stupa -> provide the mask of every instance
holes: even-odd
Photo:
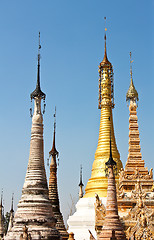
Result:
[[[126,238],[123,227],[118,214],[117,198],[116,189],[116,185],[115,181],[114,172],[116,166],[116,162],[113,159],[112,155],[111,138],[110,140],[110,155],[109,159],[106,163],[108,178],[107,200],[106,207],[106,213],[104,221],[101,232],[98,236],[98,240],[104,239],[105,240],[126,240]]]
[[[13,222],[13,226],[7,233],[4,239],[7,240],[15,240],[24,239],[24,236],[28,236],[28,239],[36,239],[53,240],[57,240],[61,238],[58,231],[55,227],[56,221],[53,214],[52,209],[52,205],[48,195],[48,188],[46,174],[44,164],[44,152],[43,129],[43,117],[41,109],[41,103],[42,99],[45,101],[46,94],[41,91],[40,82],[40,47],[41,49],[40,40],[40,33],[39,35],[39,43],[38,62],[37,81],[36,88],[31,94],[31,100],[34,99],[34,112],[32,118],[31,138],[30,145],[30,150],[28,166],[24,184],[23,186],[21,199],[18,204],[16,213],[15,214]]]
[[[56,228],[59,230],[62,240],[64,240],[68,239],[69,236],[66,230],[64,223],[62,214],[60,210],[59,198],[58,194],[57,179],[57,158],[59,153],[58,152],[56,148],[55,142],[56,126],[56,108],[55,111],[54,117],[55,119],[54,124],[54,128],[53,143],[51,151],[49,153],[49,158],[52,157],[51,159],[50,168],[49,188],[49,198],[52,204],[52,207],[53,213],[57,221],[56,224]]]
[[[76,207],[76,211],[73,215],[69,217],[68,221],[69,231],[74,233],[75,239],[81,240],[85,239],[85,240],[89,239],[89,229],[95,238],[96,237],[95,226],[95,210],[94,206],[95,200],[95,193],[97,193],[102,200],[105,205],[106,203],[108,180],[105,174],[105,163],[107,162],[110,151],[110,126],[111,128],[112,152],[114,161],[116,161],[117,167],[117,172],[119,172],[122,167],[122,163],[120,159],[120,155],[117,148],[114,133],[113,121],[112,112],[112,108],[114,108],[113,71],[112,65],[109,61],[107,57],[106,42],[106,31],[105,34],[105,47],[104,58],[102,62],[100,63],[99,68],[99,109],[101,109],[101,113],[99,135],[98,144],[97,149],[95,155],[95,159],[93,163],[91,177],[88,182],[85,191],[85,195],[77,202]],[[118,173],[115,177],[116,181],[118,181]],[[110,121],[108,120],[110,116]]]
[[[135,187],[138,181],[139,181],[145,195],[144,204],[152,210],[150,211],[154,211],[154,203],[153,182],[154,184],[153,177],[153,169],[148,170],[142,157],[140,143],[139,131],[138,126],[137,109],[138,93],[134,85],[132,75],[132,67],[131,52],[130,55],[130,70],[131,80],[128,92],[127,91],[126,99],[129,103],[129,150],[128,157],[125,168],[120,172],[119,179],[119,185],[117,189],[118,191],[118,203],[119,213],[121,217],[126,216],[131,208],[135,206],[139,198],[133,196],[133,191],[135,191]]]

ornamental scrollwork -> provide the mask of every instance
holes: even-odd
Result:
[[[133,180],[140,179],[144,180],[153,179],[153,168],[151,168],[147,175],[143,175],[139,172],[139,168],[137,168],[134,170],[134,174],[130,175],[126,174],[124,170],[122,168],[119,174],[119,180],[120,182],[124,180]]]

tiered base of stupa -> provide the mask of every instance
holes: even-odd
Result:
[[[60,213],[62,212],[57,213],[59,212],[55,213],[54,214],[55,219],[56,217],[57,222],[56,223],[56,227],[58,230],[63,240],[67,240],[69,236],[69,235],[66,230],[65,227],[62,214]]]
[[[53,228],[52,229],[48,226],[46,226],[43,224],[45,223],[38,220],[37,222],[37,226],[35,222],[31,222],[30,224],[30,221],[26,222],[26,221],[22,223],[20,222],[17,223],[19,224],[12,228],[13,232],[9,232],[6,237],[3,238],[6,240],[21,240],[26,238],[23,238],[25,232],[24,231],[24,226],[25,224],[28,228],[28,232],[27,236],[29,240],[38,240],[42,239],[47,240],[59,240],[60,238],[58,234],[57,236],[57,230]]]
[[[76,211],[73,215],[69,217],[68,222],[69,227],[68,231],[69,233],[72,232],[74,233],[74,238],[78,240],[89,240],[90,235],[88,230],[90,230],[94,237],[96,238],[95,223],[95,207],[94,205],[96,201],[96,198],[94,197],[85,198],[83,197],[77,202],[76,207]],[[106,197],[102,197],[104,198],[101,198],[103,204],[106,205]]]
[[[26,233],[28,237],[32,237],[28,239],[33,239],[37,240],[38,239],[55,240],[60,239],[60,237],[59,233],[55,227],[55,218],[53,217],[51,204],[47,196],[45,194],[44,196],[36,195],[31,196],[31,200],[29,196],[23,195],[18,205],[18,208],[14,219],[13,226],[10,231],[7,232],[7,234],[4,239],[7,240],[17,240],[22,239],[22,238]],[[24,230],[25,226],[27,228]],[[34,206],[35,203],[35,208]]]

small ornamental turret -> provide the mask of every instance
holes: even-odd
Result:
[[[14,194],[12,194],[12,200],[10,214],[10,218],[8,227],[8,231],[10,231],[13,226],[14,212],[13,206]]]
[[[47,180],[46,175],[44,163],[44,151],[43,128],[43,117],[41,108],[41,104],[42,98],[45,102],[45,94],[41,91],[40,82],[40,47],[41,49],[40,40],[40,32],[39,35],[39,39],[38,60],[37,81],[36,88],[31,94],[31,100],[34,99],[34,111],[32,115],[32,110],[31,108],[32,124],[31,132],[30,151],[27,171],[26,174],[25,181],[23,186],[21,199],[18,204],[17,210],[14,217],[13,226],[7,234],[4,240],[11,240],[20,239],[20,237],[26,238],[26,230],[23,234],[23,229],[28,228],[28,235],[30,235],[32,239],[51,239],[60,240],[60,235],[55,226],[56,224],[56,220],[53,214],[51,201],[49,200]]]
[[[57,221],[56,223],[56,227],[60,233],[62,240],[67,239],[68,239],[68,234],[65,227],[62,214],[60,210],[59,198],[58,194],[57,179],[57,158],[59,154],[56,148],[55,143],[56,125],[56,109],[55,107],[54,122],[54,128],[53,143],[51,151],[49,153],[49,159],[51,156],[50,170],[49,187],[49,198],[51,202],[54,215]]]
[[[3,206],[2,199],[2,195],[1,193],[1,197],[0,208],[0,240],[2,238],[4,234],[3,221]]]
[[[99,240],[102,239],[106,240],[107,239],[126,240],[126,237],[121,223],[119,218],[118,211],[117,201],[116,186],[115,182],[114,169],[116,165],[116,163],[113,159],[112,155],[111,136],[110,134],[110,153],[109,160],[106,162],[106,166],[108,170],[108,184],[107,195],[106,210],[106,214],[102,230],[99,236],[98,237]]]
[[[83,187],[84,185],[82,181],[82,166],[81,164],[80,171],[80,177],[79,190],[79,198],[82,198],[84,193],[83,192]]]

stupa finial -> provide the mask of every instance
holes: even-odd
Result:
[[[56,105],[55,107],[54,120],[54,130],[53,139],[53,143],[51,151],[49,153],[49,159],[51,155],[52,156],[54,157],[57,156],[58,158],[58,154],[59,154],[57,150],[55,145],[55,141],[56,127]]]
[[[110,65],[111,65],[111,64],[108,59],[107,57],[107,53],[106,40],[106,30],[107,32],[106,23],[106,17],[104,17],[105,23],[105,27],[104,40],[104,56],[103,60],[100,65],[102,66],[106,65],[104,66],[108,65],[106,66]]]
[[[30,96],[31,98],[31,100],[37,97],[38,98],[44,99],[45,101],[46,94],[41,91],[40,82],[40,51],[41,47],[40,40],[40,31],[39,33],[39,37],[38,52],[38,65],[37,74],[37,78],[36,89],[32,92]]]
[[[106,17],[104,17],[105,23],[105,35],[104,33],[105,46],[104,57],[108,58],[107,57],[106,46],[106,30],[107,32],[106,23]]]
[[[115,166],[116,164],[117,163],[113,160],[112,153],[112,148],[111,135],[111,125],[110,127],[110,153],[109,160],[105,163],[107,167],[108,166]],[[111,121],[110,118],[109,116],[109,121]]]
[[[80,167],[80,181],[79,186],[84,186],[83,182],[82,181],[82,164]]]
[[[79,198],[82,198],[84,194],[83,191],[83,187],[84,185],[82,181],[82,164],[80,167],[80,181],[79,185],[80,189],[79,190]]]
[[[132,53],[130,51],[130,70],[131,82],[128,90],[126,96],[126,101],[131,101],[129,100],[138,101],[139,100],[138,95],[137,89],[136,91],[133,81],[132,74],[132,65],[133,61],[131,57],[132,57]]]
[[[14,198],[14,193],[12,193],[12,198],[11,207],[11,211],[14,212],[13,208]]]

